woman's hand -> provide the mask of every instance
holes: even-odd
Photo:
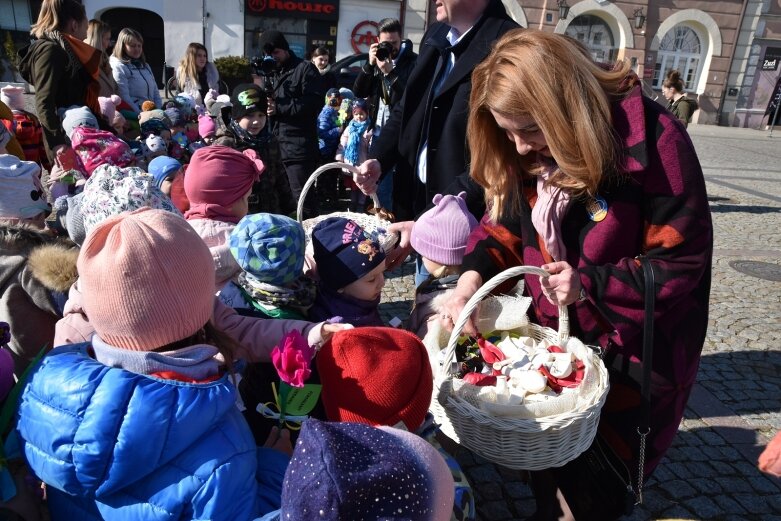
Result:
[[[452,331],[454,327],[454,323],[460,315],[467,302],[477,291],[482,285],[482,277],[475,271],[467,271],[460,276],[456,288],[451,296],[447,301],[444,313],[440,315],[440,323],[447,331]],[[477,315],[479,310],[479,305],[467,321],[463,329],[462,333],[471,336],[475,336],[478,332],[476,326]]]
[[[580,280],[579,273],[571,266],[567,262],[562,261],[542,265],[541,268],[547,271],[551,274],[549,277],[541,279],[542,290],[547,299],[554,305],[568,306],[578,300],[582,286]]]

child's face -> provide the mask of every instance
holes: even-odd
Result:
[[[423,264],[427,271],[431,274],[435,274],[439,272],[444,266],[438,263],[427,258],[423,257]]]
[[[259,134],[265,126],[267,115],[259,111],[254,111],[243,116],[238,122],[239,126],[250,134],[255,135]]]
[[[353,113],[353,119],[359,122],[363,122],[366,120],[367,116],[366,112],[362,110],[354,110]]]
[[[385,266],[385,262],[383,262],[370,272],[357,280],[344,287],[342,291],[344,294],[360,300],[371,301],[377,299],[380,295],[385,283],[384,274]]]

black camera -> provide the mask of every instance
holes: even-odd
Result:
[[[256,56],[251,58],[250,63],[253,74],[260,76],[268,76],[272,74],[276,68],[276,62],[271,56],[265,55],[267,56],[260,57]]]
[[[384,61],[393,56],[395,50],[393,46],[390,42],[380,42],[377,47],[375,55],[378,60]]]
[[[250,66],[254,75],[260,76],[264,79],[263,83],[264,87],[264,94],[269,98],[274,98],[273,79],[273,74],[276,68],[276,61],[270,56],[266,55],[262,57],[255,56],[250,59]]]
[[[331,97],[328,101],[328,105],[335,108],[340,106],[340,101],[338,97]]]

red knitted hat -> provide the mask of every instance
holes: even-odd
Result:
[[[433,386],[433,375],[426,350],[420,339],[413,334],[406,331],[382,327],[362,327],[338,332],[325,344],[315,358],[322,385],[322,399],[328,419],[332,421],[358,422],[378,426],[394,426],[402,420],[409,431],[414,432],[422,425],[431,402]]]

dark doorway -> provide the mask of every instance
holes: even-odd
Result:
[[[113,8],[104,12],[99,16],[100,20],[109,24],[112,29],[112,40],[115,41],[120,31],[127,27],[136,30],[143,36],[144,42],[143,48],[146,59],[153,72],[159,88],[164,88],[162,74],[165,57],[164,25],[163,20],[159,15],[151,11],[133,8]]]

